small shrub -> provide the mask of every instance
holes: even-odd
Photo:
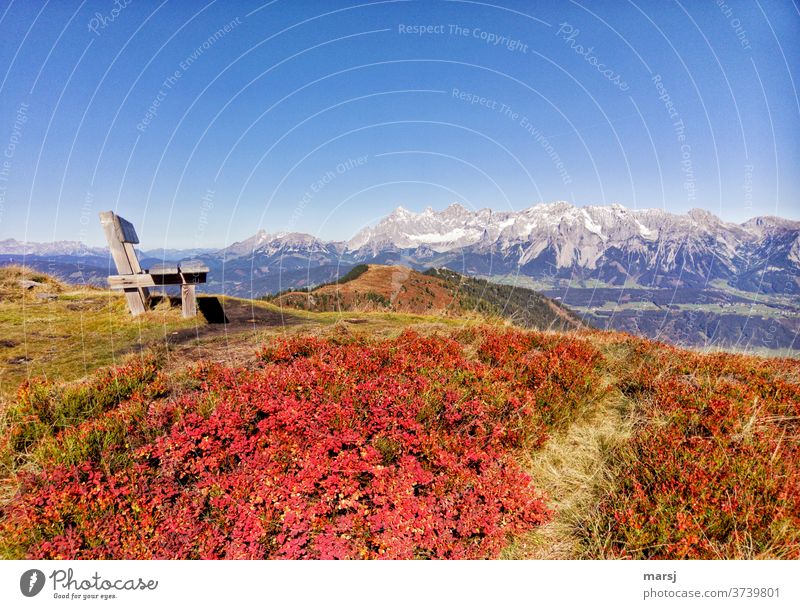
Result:
[[[23,383],[18,393],[17,402],[11,405],[6,412],[2,427],[5,444],[0,449],[3,464],[8,469],[18,466],[25,461],[38,443],[57,435],[64,430],[74,428],[118,406],[120,402],[129,398],[137,392],[142,392],[156,379],[158,364],[157,360],[150,358],[99,372],[87,382],[63,386],[39,379],[32,379]]]

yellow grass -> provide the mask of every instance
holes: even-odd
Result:
[[[0,399],[13,396],[21,382],[32,376],[49,377],[67,381],[81,378],[101,366],[117,363],[128,355],[162,340],[172,332],[204,323],[203,318],[183,320],[179,308],[162,305],[136,318],[129,316],[123,296],[110,291],[83,289],[69,291],[62,285],[59,290],[51,290],[53,300],[37,298],[37,292],[24,294],[19,297],[1,297],[0,302]]]

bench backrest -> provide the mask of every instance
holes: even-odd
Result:
[[[132,224],[128,221],[111,211],[99,213],[101,222],[110,251],[119,275],[141,274],[142,270],[133,245],[139,243],[138,237]],[[149,294],[147,288],[131,288],[125,290],[128,303],[132,314],[137,315],[144,312]]]
[[[134,245],[139,243],[138,237],[132,224],[128,221],[112,212],[100,212],[101,223],[103,227],[118,274],[140,274],[142,270],[135,252]]]

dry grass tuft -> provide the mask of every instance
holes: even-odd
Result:
[[[528,469],[535,487],[544,491],[550,498],[549,507],[554,510],[553,520],[514,542],[502,556],[506,559],[565,559],[596,558],[602,555],[606,534],[595,529],[597,505],[599,500],[613,482],[614,474],[610,456],[629,439],[634,421],[632,403],[619,392],[607,393],[592,405],[588,413],[579,419],[562,433],[551,438],[542,449],[533,455]],[[613,378],[605,378],[605,387],[613,386]]]
[[[60,293],[66,290],[63,283],[51,276],[33,269],[19,265],[0,266],[0,301],[20,301],[27,297],[34,297],[38,294],[49,293]],[[26,282],[34,282],[41,285],[26,285]]]

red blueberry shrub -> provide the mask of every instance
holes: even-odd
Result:
[[[653,344],[637,353],[651,360],[641,371],[637,387],[646,423],[638,428],[630,442],[621,450],[616,486],[601,503],[609,536],[612,557],[673,559],[686,558],[800,558],[800,370],[797,360],[771,360],[727,354],[700,355]]]
[[[255,365],[241,368],[202,364],[193,371],[195,387],[169,397],[160,397],[159,378],[131,370],[136,386],[149,381],[156,389],[124,392],[113,410],[101,399],[92,417],[55,430],[53,437],[38,448],[38,467],[16,473],[17,496],[4,507],[0,521],[0,550],[9,557],[150,559],[207,558],[483,558],[497,556],[510,539],[547,521],[545,501],[523,469],[524,458],[596,391],[593,374],[601,356],[583,339],[481,329],[453,337],[425,337],[408,330],[392,341],[331,340],[308,337],[276,340],[263,348]]]

